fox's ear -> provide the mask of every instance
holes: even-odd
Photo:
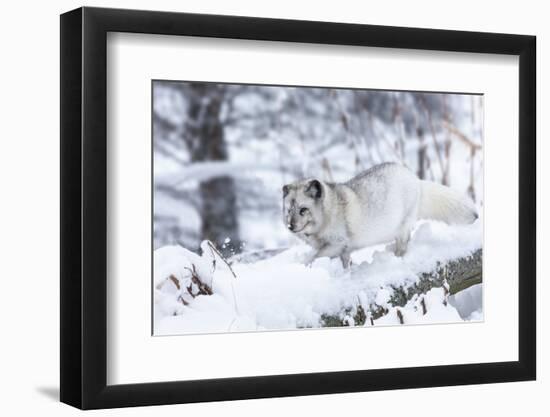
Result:
[[[323,187],[321,182],[315,179],[312,179],[307,185],[305,189],[305,194],[315,199],[321,199],[323,196]]]
[[[285,185],[282,187],[283,197],[284,198],[288,195],[289,191],[289,186],[287,185]]]

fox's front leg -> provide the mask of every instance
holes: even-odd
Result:
[[[407,250],[408,244],[410,240],[411,235],[410,230],[406,229],[404,229],[399,235],[396,239],[395,246],[395,252],[394,250],[395,255],[399,257],[403,257],[405,254]]]
[[[323,256],[323,247],[319,248],[314,248],[306,257],[304,262],[306,266],[311,266],[315,260],[316,259]]]
[[[306,260],[306,265],[311,265],[316,258],[325,257],[333,258],[336,257],[340,257],[345,268],[349,265],[350,257],[345,247],[338,245],[325,244],[320,247],[316,249],[310,254]]]
[[[342,263],[344,269],[350,268],[352,260],[351,259],[351,255],[350,251],[346,248],[344,248],[342,252],[340,254],[340,259]]]

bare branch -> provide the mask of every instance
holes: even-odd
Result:
[[[213,252],[218,255],[218,256],[228,267],[235,279],[237,276],[229,263],[223,256],[215,247],[210,241],[207,241],[207,244]]]
[[[445,121],[444,122],[444,126],[459,139],[464,143],[472,148],[476,150],[480,150],[482,148],[480,144],[475,143],[474,141],[469,138],[455,126],[449,122]]]

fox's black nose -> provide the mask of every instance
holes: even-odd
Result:
[[[292,223],[288,223],[290,224],[287,224],[287,226],[290,231],[294,231],[295,227],[296,226]]]

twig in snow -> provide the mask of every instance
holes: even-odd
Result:
[[[185,301],[181,295],[178,297],[178,301],[182,303],[185,307],[186,306],[189,304],[186,300]]]
[[[427,312],[427,310],[425,300],[423,296],[421,299],[420,305],[421,303],[422,309],[422,313],[424,316]]]
[[[206,241],[210,249],[217,254],[220,259],[226,264],[234,277],[234,278],[238,278],[237,277],[234,271],[231,266],[228,262],[223,256],[215,247],[210,241]]]
[[[206,240],[207,244],[213,253],[214,257],[214,253],[218,255],[221,260],[226,264],[234,277],[236,279],[237,277],[234,271],[231,266],[227,261],[209,240]],[[236,296],[233,284],[233,282],[231,279],[231,285],[234,304],[235,311],[238,316],[239,312],[239,311],[237,303]]]
[[[398,319],[399,319],[400,324],[404,324],[404,320],[403,315],[400,309],[396,309]]]
[[[448,273],[448,269],[446,264],[444,267],[443,274],[444,277],[443,282],[444,295],[443,306],[447,306],[449,294],[450,294],[450,286],[447,280]]]
[[[374,322],[371,311],[369,310],[367,310],[366,314],[366,318],[365,322],[370,322],[370,325],[373,326],[374,326]]]
[[[178,291],[181,287],[179,281],[174,275],[170,275],[169,278],[174,284],[177,287]]]
[[[191,272],[191,281],[198,287],[200,296],[201,295],[212,295],[213,293],[211,288],[206,284],[202,282],[200,278],[196,272],[196,268],[194,264],[192,264],[192,269],[187,267],[184,268]],[[192,285],[190,285],[187,289],[189,294],[194,298],[195,298],[195,294],[192,293]]]

